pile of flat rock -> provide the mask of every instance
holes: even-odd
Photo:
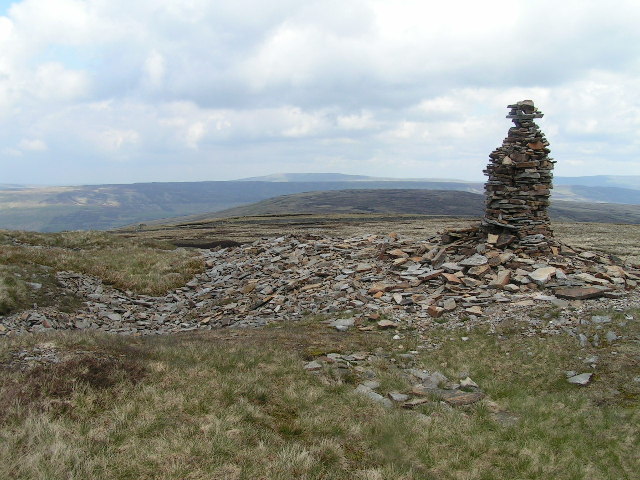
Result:
[[[502,145],[490,154],[491,161],[484,171],[488,178],[485,187],[485,215],[482,222],[485,231],[491,233],[508,233],[527,247],[529,252],[548,252],[548,241],[552,236],[549,218],[547,212],[552,185],[552,170],[555,162],[549,157],[549,144],[534,120],[543,116],[530,100],[525,100],[509,106],[510,112],[508,116],[514,123]]]
[[[440,236],[418,241],[393,234],[360,236],[345,239],[311,235],[264,239],[236,247],[201,250],[207,269],[182,287],[158,298],[116,290],[95,278],[71,272],[59,272],[58,279],[69,292],[86,298],[84,306],[72,314],[44,308],[29,310],[0,318],[0,335],[55,329],[94,329],[121,334],[145,335],[224,327],[257,327],[275,321],[293,321],[315,313],[335,318],[345,311],[358,312],[351,324],[364,328],[387,328],[436,321],[446,312],[455,312],[467,317],[481,319],[490,304],[529,305],[538,300],[579,300],[601,297],[620,298],[637,286],[640,272],[633,268],[624,269],[604,254],[559,246],[548,256],[531,255],[519,243],[513,247],[497,245],[498,237],[489,235],[483,242],[476,228],[446,232]]]

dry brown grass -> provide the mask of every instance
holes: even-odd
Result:
[[[523,338],[517,329],[500,337],[477,331],[468,332],[432,331],[429,339],[442,345],[417,356],[418,367],[441,370],[451,378],[467,372],[515,422],[503,424],[484,403],[465,409],[452,409],[440,404],[425,405],[417,413],[396,409],[387,410],[352,391],[356,379],[335,374],[329,365],[320,376],[308,374],[301,367],[307,359],[324,352],[382,351],[391,353],[368,366],[381,380],[380,392],[410,388],[394,361],[398,345],[387,332],[360,332],[336,333],[312,318],[286,326],[236,331],[225,330],[158,338],[110,337],[92,334],[63,334],[12,339],[1,346],[0,356],[6,359],[12,351],[30,348],[45,339],[54,341],[60,351],[89,351],[133,362],[134,369],[114,361],[88,365],[82,361],[62,367],[44,367],[28,387],[44,394],[36,404],[27,400],[4,403],[5,423],[0,432],[0,478],[200,479],[217,478],[254,479],[419,479],[440,478],[474,480],[494,478],[563,479],[594,478],[631,478],[640,466],[636,455],[638,408],[629,385],[639,366],[624,363],[639,352],[633,340],[638,333],[638,310],[629,312],[637,321],[617,330],[627,338],[612,348],[599,348],[600,366],[593,384],[583,389],[566,383],[563,370],[582,367],[581,356],[594,352],[579,350],[575,339],[567,336]],[[55,399],[58,391],[45,388],[52,376],[60,383],[65,409],[41,408],[44,398]],[[2,377],[15,381],[27,377],[23,371],[5,370]],[[420,343],[405,330],[403,342]]]
[[[28,232],[18,232],[0,231],[0,263],[22,269],[28,269],[38,266],[52,267],[51,276],[57,271],[73,271],[99,277],[105,282],[123,290],[131,290],[138,293],[160,295],[185,283],[204,268],[202,259],[196,254],[160,242],[124,239],[105,232],[67,232],[59,234],[39,234]],[[20,277],[16,277],[16,272],[7,271],[3,273],[5,283],[20,283]]]
[[[590,223],[560,223],[553,225],[554,231],[558,239],[568,244],[587,249],[615,255],[625,262],[640,265],[640,225],[614,224]]]
[[[0,315],[6,314],[22,305],[27,301],[28,295],[28,289],[26,284],[22,278],[15,275],[15,272],[9,267],[5,265],[0,265]]]
[[[382,215],[297,215],[280,217],[274,216],[233,218],[208,222],[171,226],[147,227],[139,231],[125,230],[116,231],[118,235],[140,239],[147,241],[186,242],[191,241],[195,243],[218,241],[227,239],[242,242],[250,242],[263,237],[272,237],[287,234],[315,234],[342,237],[373,234],[385,235],[393,231],[416,239],[430,237],[449,228],[460,228],[478,223],[478,219],[435,216],[437,217],[406,215],[390,216]],[[588,249],[614,254],[624,261],[640,265],[640,225],[589,223],[553,223],[553,229],[558,239],[565,243]]]
[[[0,420],[6,420],[6,415],[12,406],[28,411],[50,412],[54,415],[66,413],[72,408],[74,394],[87,388],[97,392],[114,389],[124,383],[136,384],[145,376],[145,369],[139,361],[123,356],[115,356],[97,351],[84,351],[82,352],[63,352],[65,357],[57,363],[39,365],[11,375],[3,375],[0,379],[0,402],[9,408],[0,412]]]

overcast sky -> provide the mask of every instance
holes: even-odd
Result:
[[[530,97],[546,116],[538,122],[550,142],[557,175],[640,174],[640,2],[636,0],[437,1],[419,0],[0,0],[0,183],[67,184],[221,180],[283,172],[336,172],[379,176],[481,179],[490,151],[500,145],[510,126],[505,105]]]

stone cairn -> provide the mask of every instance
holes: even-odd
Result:
[[[485,215],[482,221],[482,228],[485,233],[502,235],[500,243],[505,245],[516,241],[529,253],[539,252],[544,253],[549,251],[550,241],[553,236],[547,211],[552,183],[552,171],[554,162],[549,156],[548,142],[533,119],[544,117],[531,100],[525,100],[509,106],[510,112],[506,118],[511,118],[514,124],[501,145],[489,155],[491,160],[484,172],[489,177],[485,185],[486,204]]]

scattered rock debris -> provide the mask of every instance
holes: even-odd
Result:
[[[452,407],[461,407],[474,404],[486,398],[486,395],[474,381],[467,376],[457,381],[452,381],[440,372],[423,370],[414,367],[404,368],[400,365],[391,368],[398,368],[401,376],[412,386],[405,391],[391,391],[384,395],[378,391],[380,384],[375,378],[375,374],[371,367],[372,362],[389,361],[389,354],[380,353],[355,352],[348,354],[331,353],[319,357],[303,366],[305,370],[314,374],[327,374],[331,369],[339,376],[344,376],[350,373],[361,379],[355,388],[356,392],[385,407],[390,408],[396,405],[405,409],[412,409],[421,405],[443,403]],[[404,359],[409,366],[413,361],[413,354],[406,354]]]
[[[627,299],[629,292],[636,287],[640,276],[637,267],[624,269],[606,255],[562,246],[551,256],[530,255],[518,244],[503,249],[478,239],[478,229],[445,231],[442,235],[419,241],[397,235],[367,235],[343,239],[316,235],[290,236],[261,240],[245,245],[201,251],[208,268],[184,286],[161,297],[152,297],[114,289],[96,278],[71,272],[58,272],[58,280],[68,291],[85,299],[84,305],[74,313],[64,313],[51,308],[31,309],[0,318],[0,335],[61,329],[93,329],[122,334],[146,335],[225,327],[259,327],[275,321],[295,321],[313,313],[333,319],[333,329],[393,329],[401,327],[424,328],[445,321],[475,323],[490,322],[486,310],[503,305],[525,309],[539,303],[559,304],[559,296],[570,300],[565,304],[586,298]],[[346,311],[356,312],[351,319],[337,319]]]

